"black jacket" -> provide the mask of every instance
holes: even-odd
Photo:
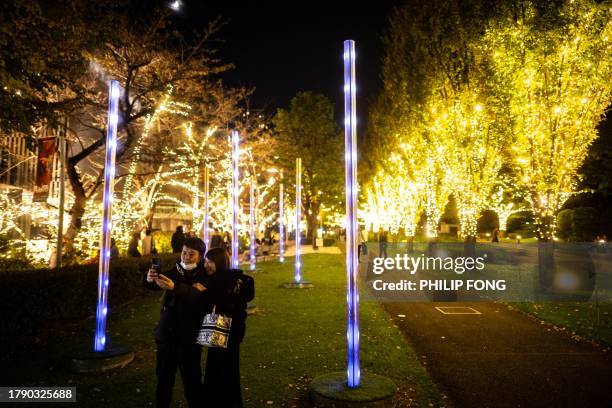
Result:
[[[164,290],[160,319],[155,329],[155,338],[157,342],[166,342],[172,340],[177,340],[182,343],[188,343],[193,344],[196,340],[204,314],[204,308],[208,295],[207,291],[201,292],[192,286],[195,283],[200,283],[205,286],[209,285],[207,276],[203,264],[199,264],[196,268],[190,271],[184,270],[178,262],[174,268],[162,273],[171,279],[175,284],[174,290],[170,291]],[[163,290],[154,282],[147,282],[145,277],[145,287],[152,290]]]
[[[207,289],[208,295],[205,299],[205,313],[211,313],[214,306],[216,313],[225,315],[232,318],[232,323],[230,331],[229,345],[240,343],[243,339],[245,334],[247,313],[246,311],[247,303],[253,299],[255,294],[254,281],[252,277],[244,274],[242,270],[233,269],[221,274],[214,274],[208,282]]]

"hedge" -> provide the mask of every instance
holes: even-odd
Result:
[[[38,337],[50,330],[63,324],[77,321],[95,315],[96,311],[98,275],[98,264],[66,266],[60,270],[48,269],[0,271],[0,341],[0,345],[17,346],[17,340]],[[108,305],[110,310],[145,293],[143,285],[144,274],[151,264],[151,257],[121,258],[111,262]],[[176,255],[161,255],[162,269],[169,268],[177,259]]]
[[[591,242],[600,230],[601,217],[596,209],[591,207],[577,207],[573,209],[566,209],[559,212],[557,216],[556,231],[557,236],[565,240],[573,242]]]

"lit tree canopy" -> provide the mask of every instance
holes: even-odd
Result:
[[[611,49],[612,11],[609,2],[598,3],[589,0],[562,2],[509,1],[492,3],[484,1],[450,2],[446,1],[418,2],[409,1],[394,11],[385,40],[386,53],[382,65],[383,90],[371,109],[369,137],[365,144],[368,155],[366,166],[371,179],[380,178],[380,171],[402,156],[401,177],[406,184],[422,185],[424,192],[414,196],[423,203],[428,235],[435,236],[439,220],[451,193],[456,201],[461,235],[467,239],[476,236],[476,222],[481,212],[490,205],[504,160],[512,162],[513,183],[525,191],[521,196],[530,202],[537,222],[539,239],[551,239],[554,216],[570,194],[575,193],[576,175],[591,143],[597,136],[596,128],[611,100]],[[418,180],[419,172],[425,176],[423,181]],[[403,146],[412,147],[408,155]],[[504,208],[503,213],[514,209]]]
[[[494,62],[494,73],[502,82],[509,95],[509,110],[513,134],[512,151],[518,176],[517,181],[525,190],[535,216],[538,238],[546,241],[553,238],[554,216],[569,196],[575,191],[576,173],[585,158],[589,146],[597,136],[596,128],[611,101],[612,89],[612,9],[609,2],[599,3],[589,0],[575,0],[558,3],[548,3],[542,6],[530,1],[518,2],[492,23],[485,36],[485,43],[490,49]]]

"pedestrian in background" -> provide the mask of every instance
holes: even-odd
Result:
[[[183,226],[177,226],[175,232],[172,236],[171,241],[171,246],[174,254],[175,253],[180,253],[182,250],[182,248],[186,238],[184,233]]]

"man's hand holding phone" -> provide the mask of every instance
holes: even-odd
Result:
[[[150,268],[148,271],[147,276],[147,282],[153,283],[159,276],[159,272],[158,270],[154,268]]]
[[[169,278],[165,275],[161,274],[158,270],[154,268],[150,268],[147,274],[147,282],[154,282],[161,288],[167,290],[174,290],[174,282]]]

